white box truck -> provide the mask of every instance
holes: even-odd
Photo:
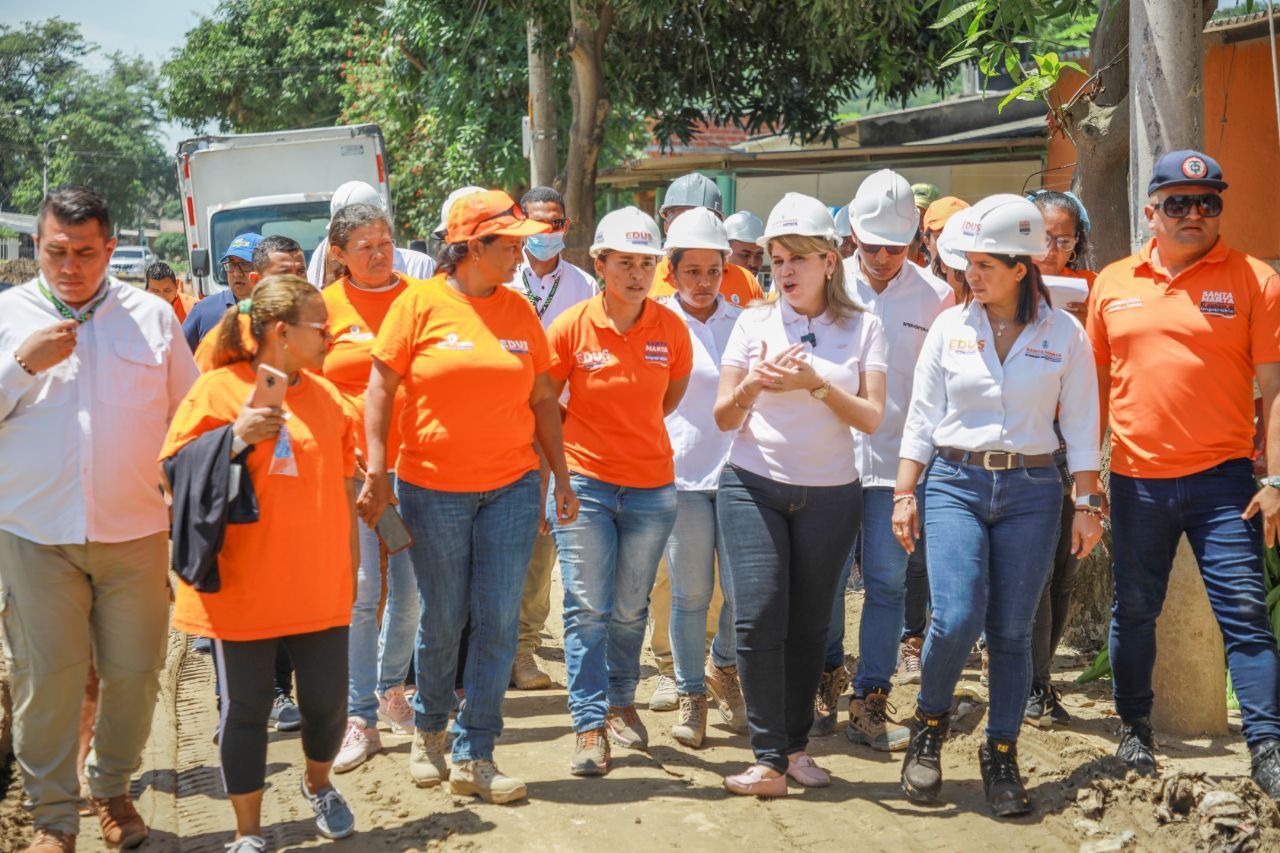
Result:
[[[339,185],[351,180],[361,180],[376,188],[391,211],[382,133],[376,124],[358,125],[221,136],[202,136],[182,141],[177,148],[177,168],[192,277],[196,293],[202,296],[226,288],[226,277],[218,262],[230,242],[241,233],[256,232],[264,236],[285,235],[298,241],[309,259],[327,231],[330,198]]]

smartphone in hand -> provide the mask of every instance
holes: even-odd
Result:
[[[375,527],[375,531],[389,555],[394,555],[410,547],[414,541],[411,533],[394,505],[388,505],[383,512]]]
[[[268,364],[260,364],[257,369],[255,388],[248,402],[252,408],[282,408],[288,387],[288,375]]]

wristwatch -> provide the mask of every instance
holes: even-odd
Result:
[[[1074,506],[1078,510],[1096,514],[1101,514],[1103,506],[1103,497],[1099,494],[1087,494],[1078,496],[1075,501]]]
[[[1260,478],[1259,483],[1264,486],[1280,489],[1280,474]]]
[[[830,381],[824,381],[822,385],[819,387],[810,391],[811,396],[820,401],[824,400],[828,395],[830,385]]]

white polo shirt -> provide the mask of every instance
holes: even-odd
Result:
[[[584,300],[595,296],[598,292],[594,278],[585,271],[560,256],[554,269],[545,276],[540,276],[534,271],[526,253],[525,260],[519,266],[512,281],[507,286],[523,294],[529,301],[538,315],[544,330],[564,311]]]
[[[733,440],[729,462],[751,472],[784,483],[805,486],[836,486],[850,484],[859,478],[851,426],[839,419],[825,402],[813,398],[807,390],[783,392],[762,391]],[[778,353],[795,344],[804,343],[806,353],[820,377],[851,394],[859,393],[861,372],[886,372],[884,338],[879,318],[869,312],[859,312],[841,324],[829,313],[812,319],[795,312],[783,298],[774,303],[745,310],[734,327],[722,358],[722,364],[748,369],[759,356],[762,342],[768,347],[766,355]]]
[[[715,490],[733,440],[733,433],[722,432],[715,422],[714,405],[718,393],[721,358],[742,309],[728,303],[723,296],[718,297],[715,310],[705,323],[686,313],[675,294],[656,300],[669,308],[685,321],[689,329],[693,355],[693,366],[687,389],[677,409],[666,417],[665,421],[674,453],[676,490]]]
[[[1061,309],[1052,309],[1042,299],[1037,320],[1023,329],[1002,364],[996,356],[993,332],[984,307],[976,301],[949,309],[939,316],[927,336],[916,368],[913,394],[903,434],[901,457],[927,464],[938,446],[971,451],[993,450],[1029,454],[1054,453],[1060,446],[1053,424],[1057,416],[1067,450],[1067,465],[1071,472],[1100,470],[1099,411],[1096,370],[1090,345],[1080,324]]]
[[[0,294],[0,472],[0,529],[37,544],[54,545],[125,542],[169,530],[169,512],[158,488],[158,460],[170,418],[199,374],[172,307],[157,296],[108,278],[106,298],[79,328],[72,356],[32,377],[18,365],[13,352],[35,331],[62,322],[62,316],[33,280]]]
[[[874,434],[868,435],[855,430],[854,435],[862,484],[868,487],[894,487],[896,481],[903,427],[910,402],[915,366],[928,331],[938,314],[955,304],[954,292],[947,284],[913,263],[905,262],[900,271],[879,294],[873,289],[862,271],[858,252],[844,261],[846,289],[852,297],[880,319],[884,333],[887,359],[886,396],[883,420]]]

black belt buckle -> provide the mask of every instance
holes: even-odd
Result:
[[[1014,463],[1016,454],[1002,451],[987,451],[983,453],[982,464],[984,470],[991,472],[1011,470],[1016,467]],[[993,464],[993,457],[1003,457],[1003,466]]]

